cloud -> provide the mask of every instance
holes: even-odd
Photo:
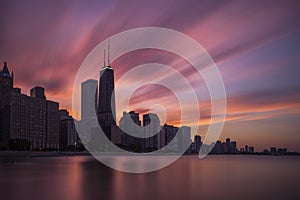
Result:
[[[53,1],[42,2],[38,1],[1,1],[0,6],[0,62],[8,61],[9,69],[14,71],[15,79],[15,86],[21,87],[23,92],[28,93],[30,88],[39,85],[46,88],[47,99],[59,101],[61,108],[71,108],[71,100],[74,78],[82,62],[89,52],[99,43],[112,35],[132,28],[148,26],[157,26],[169,28],[185,33],[201,44],[217,63],[224,80],[228,97],[228,122],[236,123],[236,129],[240,129],[238,122],[249,122],[279,118],[294,115],[299,115],[299,59],[300,43],[298,35],[300,31],[300,25],[297,20],[300,16],[298,1],[276,1],[271,3],[264,1],[247,2],[233,1],[205,1],[197,2],[192,0],[182,1],[177,0],[157,1],[113,1],[65,1],[61,2]],[[210,109],[209,94],[201,76],[184,60],[170,53],[154,50],[132,52],[119,58],[112,63],[115,70],[116,81],[130,69],[138,65],[151,62],[164,64],[170,66],[185,77],[190,83],[198,98],[201,111],[201,124],[206,125],[210,123]],[[169,114],[167,121],[176,124],[180,122],[177,102],[173,98],[173,94],[164,89],[154,86],[147,86],[136,92],[131,102],[131,108],[141,112],[147,112],[151,103],[159,102],[166,107]],[[176,79],[171,72],[162,74],[154,71],[152,75],[159,79],[176,83]],[[150,74],[138,74],[127,81],[131,84],[142,77]],[[176,86],[180,95],[187,95],[185,87]],[[195,109],[185,101],[184,109],[190,110]],[[272,123],[268,122],[259,132],[271,127]],[[286,132],[292,129],[286,120]]]

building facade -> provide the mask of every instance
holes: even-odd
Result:
[[[194,146],[195,144],[194,149],[196,153],[199,153],[201,146],[202,146],[201,137],[200,135],[195,135],[194,138]]]
[[[148,113],[143,115],[144,136],[145,137],[144,142],[145,151],[146,150],[154,150],[160,148],[161,144],[160,131],[160,121],[158,116],[157,115],[157,114]]]
[[[168,145],[166,149],[164,150],[171,152],[177,152],[178,150],[178,139],[175,139],[175,137],[179,130],[179,128],[175,126],[166,124],[161,128],[164,130],[165,134],[165,145]]]
[[[97,113],[97,96],[98,92],[97,91],[98,85],[98,81],[93,79],[89,79],[81,83],[81,121],[76,124],[79,129],[80,134],[80,138],[84,143],[88,143],[91,139],[91,127],[96,127],[98,126]]]
[[[123,116],[121,117],[119,125],[122,132],[122,144],[124,148],[129,150],[136,151],[142,151],[144,148],[143,142],[143,138],[139,138],[134,136],[134,135],[138,135],[142,136],[141,127],[141,122],[139,118],[139,113],[133,112],[135,111],[130,111],[129,113],[125,112],[123,112]]]
[[[21,88],[13,88],[13,75],[10,75],[6,62],[4,66],[0,74],[0,82],[1,86],[0,93],[0,97],[1,101],[0,110],[1,115],[0,119],[1,129],[1,147],[5,149],[26,150],[59,149],[59,115],[58,110],[59,104],[53,101],[47,100],[44,94],[44,89],[41,87],[35,87],[30,90],[30,96],[21,93]]]
[[[107,66],[103,66],[101,70],[100,71],[99,90],[98,107],[98,118],[100,126],[102,127],[114,125],[115,127],[116,123],[114,117],[115,115],[116,117],[115,104],[114,83],[114,71],[112,67],[111,67],[109,63]]]
[[[76,146],[78,142],[78,137],[74,121],[74,119],[70,116],[68,111],[64,109],[60,110],[59,111],[60,115],[59,132],[59,140],[60,148],[68,148],[72,147],[72,148],[76,147]]]
[[[110,65],[109,55],[110,51],[108,45],[108,63],[106,66],[105,57],[105,52],[104,55],[104,64],[100,71],[99,86],[99,95],[98,99],[97,116],[99,124],[107,138],[110,140],[112,139],[112,132],[114,128],[116,125],[115,116],[116,118],[115,102],[114,79],[114,70]]]
[[[183,152],[190,153],[191,151],[190,147],[191,143],[191,128],[187,126],[182,126],[179,128],[178,137],[178,150],[179,152]]]

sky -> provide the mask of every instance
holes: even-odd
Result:
[[[300,36],[300,1],[218,1],[174,0],[154,1],[132,0],[68,1],[34,1],[0,0],[0,62],[8,61],[9,70],[14,70],[14,85],[23,89],[22,93],[28,94],[30,89],[37,85],[45,87],[47,99],[58,101],[61,109],[68,109],[72,114],[72,92],[76,74],[85,57],[101,42],[120,32],[139,27],[162,27],[182,32],[195,40],[204,47],[217,65],[224,81],[227,97],[227,116],[220,140],[224,140],[228,137],[238,142],[238,146],[249,145],[261,150],[274,146],[287,148],[292,151],[300,151]],[[116,82],[130,69],[143,63],[162,63],[175,69],[188,79],[197,95],[201,112],[199,134],[204,137],[210,120],[210,100],[205,82],[186,61],[171,53],[152,49],[131,52],[112,61]],[[181,122],[179,105],[175,95],[167,88],[157,85],[145,85],[134,93],[130,101],[130,109],[143,113],[150,111],[153,104],[161,104],[165,108],[167,116],[160,116],[162,121],[177,125],[181,123],[192,126],[188,121]],[[137,75],[126,81],[132,84],[137,80],[145,76],[168,80],[172,83],[177,81],[171,73],[152,70]],[[182,109],[192,110],[187,101]],[[117,120],[124,110],[117,110]],[[179,95],[187,95],[183,87]]]

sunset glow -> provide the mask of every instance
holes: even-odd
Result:
[[[22,93],[28,94],[30,89],[37,85],[45,88],[47,99],[58,101],[61,108],[68,109],[74,118],[80,118],[80,113],[71,110],[73,86],[77,71],[85,58],[94,47],[107,38],[122,31],[139,27],[163,27],[179,31],[191,37],[204,47],[217,65],[223,78],[227,95],[227,115],[225,126],[221,136],[222,140],[227,137],[240,141],[240,145],[251,144],[262,150],[270,145],[285,147],[300,152],[300,67],[300,44],[299,1],[280,1],[264,2],[258,1],[254,5],[251,0],[242,2],[236,1],[206,1],[196,4],[189,0],[185,1],[176,0],[158,1],[154,4],[135,0],[113,1],[71,2],[63,1],[59,3],[53,1],[28,3],[24,1],[3,1],[0,7],[0,22],[1,26],[0,41],[0,62],[7,61],[9,67],[14,73],[15,86],[22,88]],[[130,68],[146,63],[160,63],[171,67],[182,74],[191,84],[199,100],[200,116],[199,122],[200,126],[198,133],[204,136],[211,118],[210,97],[203,78],[192,68],[187,61],[173,54],[158,50],[149,49],[131,52],[111,62],[115,72],[116,83]],[[166,111],[166,122],[175,125],[183,124],[193,126],[189,121],[182,122],[180,118],[180,109],[175,95],[166,88],[156,85],[148,85],[135,91],[130,101],[130,109],[145,114],[153,104],[162,104]],[[171,82],[177,81],[171,73],[163,73],[159,70],[151,69],[151,73],[138,74],[122,86],[125,90],[127,85],[134,84],[136,80],[144,76],[165,79]],[[189,95],[184,88],[178,88],[180,95]],[[182,109],[193,110],[187,101]],[[117,110],[117,123],[123,111]]]

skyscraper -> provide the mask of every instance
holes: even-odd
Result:
[[[74,119],[70,116],[68,111],[64,109],[63,110],[59,110],[60,116],[59,135],[60,133],[59,138],[60,148],[67,148],[71,146],[73,146],[76,148],[77,141],[78,139],[76,130],[74,122]]]
[[[164,132],[165,136],[165,145],[168,145],[165,150],[169,152],[177,152],[178,150],[178,138],[175,140],[174,141],[172,140],[174,139],[179,130],[179,128],[175,126],[171,125],[165,124],[162,128]],[[172,146],[170,143],[173,141],[173,143],[172,142]]]
[[[8,139],[9,131],[9,126],[6,126],[9,124],[10,114],[9,110],[10,110],[9,104],[10,94],[13,89],[13,74],[10,74],[10,73],[7,66],[7,62],[4,62],[4,65],[2,71],[0,71],[0,131],[1,129],[0,136],[0,147],[6,147]]]
[[[129,113],[125,112],[123,112],[123,115],[120,120],[120,127],[122,131],[122,144],[123,144],[125,148],[135,151],[142,150],[143,148],[142,142],[143,140],[142,138],[138,138],[131,135],[130,134],[136,135],[140,135],[141,133],[138,131],[142,130],[138,128],[141,126],[141,122],[139,119],[139,113],[133,112],[135,111],[130,111]]]
[[[98,123],[97,118],[97,113],[96,115],[97,109],[97,96],[98,92],[97,91],[98,85],[98,81],[93,79],[89,79],[81,83],[81,119],[79,124],[78,122],[80,135],[83,142],[87,142],[90,141],[91,137],[91,127],[97,127]]]
[[[99,90],[98,107],[97,111],[98,119],[100,125],[107,137],[110,139],[111,133],[111,126],[116,126],[116,122],[115,121],[114,116],[116,116],[115,105],[114,81],[114,71],[112,67],[110,66],[109,53],[109,45],[108,48],[108,63],[106,66],[105,59],[105,53],[104,56],[104,65],[100,71]]]
[[[4,65],[2,71],[0,71],[0,106],[2,106],[3,107],[8,99],[9,95],[9,94],[13,89],[13,72],[11,75],[10,73],[7,66],[7,62],[4,62]]]
[[[194,138],[195,150],[198,154],[199,152],[202,144],[201,140],[201,136],[199,135],[195,135]]]
[[[97,99],[97,95],[98,81],[93,79],[89,79],[81,83],[81,119],[84,120],[85,120],[92,117],[96,117]]]
[[[116,125],[116,123],[113,116],[115,116],[115,104],[114,83],[114,71],[112,67],[110,66],[109,55],[109,51],[108,53],[108,66],[104,61],[104,65],[100,71],[99,89],[98,108],[98,119],[100,123],[101,126],[105,126]]]
[[[234,141],[233,140],[230,144],[231,151],[229,152],[233,154],[237,153],[237,143]]]
[[[190,152],[191,136],[191,128],[187,126],[182,126],[179,128],[178,135],[179,133],[178,138],[178,151],[183,152],[191,153]]]
[[[144,128],[145,144],[144,143],[145,149],[151,150],[156,149],[157,149],[161,146],[160,143],[160,139],[159,135],[160,129],[160,121],[158,116],[157,115],[157,114],[148,113],[143,115],[143,124]],[[149,136],[152,135],[154,136]],[[154,134],[156,135],[153,135]]]
[[[226,147],[227,151],[224,153],[231,153],[230,140],[230,138],[226,138]]]
[[[30,149],[32,150],[37,149],[59,149],[59,119],[58,110],[59,104],[53,101],[47,100],[44,94],[44,88],[36,86],[30,90],[31,95],[29,96],[22,94],[20,88],[13,88],[13,75],[10,75],[6,62],[5,61],[3,69],[0,73],[0,97],[1,101],[0,106],[1,136],[0,145],[4,148],[19,150]]]

